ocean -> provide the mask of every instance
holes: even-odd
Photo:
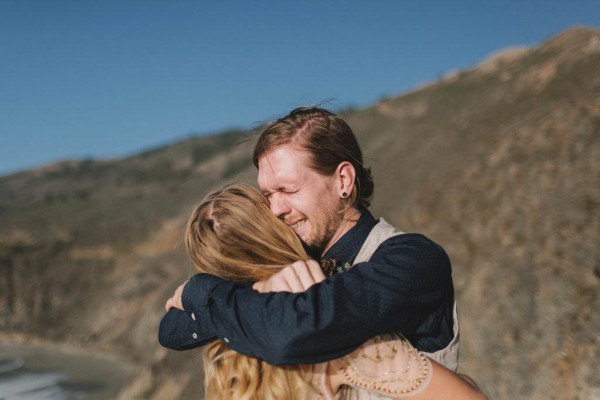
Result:
[[[6,359],[0,359],[0,400],[76,400],[85,399],[86,395],[84,390],[71,389],[64,383],[68,382],[68,377],[65,373],[48,371],[28,371],[23,358],[8,358]]]
[[[131,364],[113,355],[87,351],[62,345],[47,344],[41,345],[25,345],[5,343],[0,343],[0,400],[100,400],[117,398],[121,389],[132,379],[135,369]]]

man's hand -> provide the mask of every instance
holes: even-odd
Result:
[[[312,259],[307,261],[297,261],[287,266],[267,280],[257,282],[253,285],[253,289],[261,293],[272,292],[279,292],[283,291],[296,293],[305,291],[314,284],[326,279],[318,263]]]
[[[188,281],[186,281],[178,287],[175,292],[173,296],[169,299],[167,301],[165,305],[165,308],[167,312],[172,308],[176,308],[182,310],[184,310],[181,299],[183,290]]]

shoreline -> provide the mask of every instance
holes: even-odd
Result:
[[[65,344],[37,341],[30,343],[24,343],[20,340],[12,341],[4,337],[0,341],[0,359],[21,359],[25,362],[21,370],[25,372],[59,372],[65,374],[65,379],[60,384],[69,389],[80,389],[86,391],[85,400],[102,400],[110,398],[117,398],[119,394],[135,377],[138,368],[134,364],[115,354],[96,350],[89,350]]]

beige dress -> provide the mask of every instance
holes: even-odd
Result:
[[[431,362],[423,353],[418,351],[406,340],[396,335],[382,335],[371,339],[354,352],[349,355],[327,363],[320,364],[315,367],[313,385],[317,388],[319,393],[316,399],[323,400],[343,399],[348,400],[387,399],[391,396],[398,398],[416,394],[426,388],[432,376]],[[344,384],[336,395],[329,386],[327,373],[339,374]]]

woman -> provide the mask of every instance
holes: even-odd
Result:
[[[414,399],[486,399],[476,387],[416,351],[407,341],[395,336],[373,338],[348,356],[324,364],[296,366],[272,366],[261,360],[237,353],[218,340],[204,348],[205,392],[208,399],[232,400],[255,399],[320,399],[341,398],[403,398],[409,396]],[[231,184],[212,192],[194,210],[188,222],[186,233],[186,249],[199,271],[234,281],[258,281],[267,279],[280,270],[278,266],[309,259],[300,241],[288,226],[272,214],[263,195],[249,185]]]

